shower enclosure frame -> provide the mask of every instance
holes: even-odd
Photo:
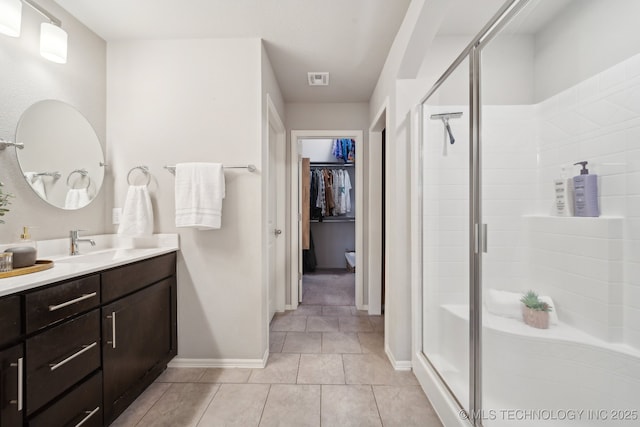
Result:
[[[424,361],[438,380],[458,406],[457,420],[462,422],[466,419],[472,426],[482,427],[482,342],[481,338],[482,326],[482,253],[487,251],[487,227],[482,222],[482,166],[481,149],[482,145],[481,112],[481,51],[531,0],[508,0],[474,38],[453,62],[419,102],[418,106],[419,118],[419,150],[418,167],[419,171],[418,198],[418,209],[419,227],[421,235],[424,228],[423,206],[424,200],[422,181],[424,172],[424,130],[423,126],[425,102],[438,90],[464,60],[469,59],[469,128],[470,132],[469,175],[469,334],[469,408],[464,407],[424,351],[423,333],[424,321],[423,292],[424,268],[423,264],[424,238],[420,240],[419,251],[420,267],[419,271],[420,279],[417,298],[420,302],[420,332],[414,335],[419,341],[414,348],[419,349],[416,355]]]

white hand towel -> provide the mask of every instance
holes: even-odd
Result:
[[[87,188],[82,188],[78,189],[70,189],[67,193],[65,201],[65,209],[77,209],[82,207],[88,204],[91,200]]]
[[[41,176],[37,176],[37,172],[25,172],[24,176],[33,189],[42,199],[47,200],[47,197],[44,182]]]
[[[118,230],[118,235],[135,236],[148,236],[153,234],[154,218],[150,196],[146,185],[130,185],[126,197],[122,213]]]
[[[183,163],[176,165],[175,190],[176,222],[176,227],[192,227],[202,230],[217,229],[221,228],[222,201],[225,197],[225,182],[223,165],[218,163]]]
[[[489,289],[484,298],[484,301],[488,311],[499,316],[517,319],[522,319],[521,304],[520,300],[523,294],[493,289]]]

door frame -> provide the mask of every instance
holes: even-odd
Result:
[[[267,143],[268,174],[276,174],[276,188],[284,188],[286,180],[286,128],[271,98],[267,93],[267,127],[266,131]],[[275,312],[283,312],[285,308],[286,257],[286,248],[284,236],[280,234],[280,238],[276,237],[274,245],[276,270]],[[276,203],[276,217],[274,221],[275,229],[285,230],[286,198],[285,192],[276,190],[276,194],[270,194],[267,198],[267,215],[270,215],[270,204]],[[270,152],[274,148],[276,152],[276,163],[283,167],[276,167],[272,170],[270,162]],[[269,277],[267,265],[267,313],[271,312],[268,306],[271,300]],[[276,131],[276,141],[270,141],[269,125]],[[269,189],[269,175],[265,180]],[[274,230],[267,230],[268,234]],[[268,248],[268,236],[266,236]],[[270,222],[267,217],[266,223]]]
[[[287,309],[296,309],[301,297],[298,290],[298,285],[302,279],[301,263],[302,253],[300,242],[299,226],[301,222],[300,201],[300,160],[301,156],[298,140],[306,139],[350,138],[356,140],[356,164],[355,203],[356,213],[355,218],[356,258],[355,291],[356,309],[361,310],[368,310],[368,306],[364,304],[364,287],[363,272],[366,268],[364,252],[364,234],[363,219],[366,214],[366,207],[364,203],[363,191],[364,169],[367,165],[366,160],[363,156],[364,150],[363,131],[359,130],[292,130],[289,145],[290,153],[289,160],[291,174],[289,178],[290,186],[289,190],[290,196],[290,249],[291,268],[290,273],[290,288],[291,302]]]
[[[368,210],[367,214],[369,235],[367,244],[369,301],[368,308],[370,315],[382,315],[382,271],[381,260],[384,260],[385,266],[384,270],[385,295],[388,291],[389,279],[389,263],[388,252],[382,245],[382,239],[372,239],[376,234],[372,230],[381,230],[383,218],[380,209],[382,202],[382,195],[380,189],[383,180],[374,173],[380,166],[382,162],[382,131],[389,128],[388,118],[389,100],[387,97],[371,123],[369,131],[368,160]],[[390,243],[389,227],[385,227],[385,234],[384,238],[386,246]],[[387,213],[389,212],[389,197],[385,197],[386,202],[384,208]],[[385,316],[385,329],[388,331],[386,323],[389,316]],[[388,175],[385,180],[388,186],[389,181]],[[388,164],[385,173],[389,170]]]

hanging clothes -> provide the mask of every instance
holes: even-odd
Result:
[[[340,139],[335,139],[337,140],[333,140],[332,155],[337,158],[337,159],[342,160],[344,159],[343,154],[342,144]]]
[[[322,172],[324,181],[325,193],[325,216],[329,216],[333,215],[335,204],[333,193],[333,174],[331,170],[325,169]]]
[[[344,206],[344,213],[351,213],[351,197],[350,192],[352,188],[349,175],[345,170],[344,177],[344,190],[342,193],[341,205]]]
[[[331,153],[336,159],[341,160],[346,163],[351,163],[355,162],[355,140],[346,138],[342,138],[333,140],[332,150]]]
[[[316,170],[315,173],[318,184],[318,195],[316,201],[316,207],[321,210],[321,217],[326,216],[326,191],[324,177],[322,170]]]
[[[351,196],[350,192],[352,188],[348,170],[342,168],[318,168],[312,170],[310,174],[310,219],[322,221],[326,217],[344,215],[351,212]]]
[[[317,265],[317,261],[313,239],[312,233],[310,231],[310,246],[308,250],[303,250],[303,273],[315,272]]]

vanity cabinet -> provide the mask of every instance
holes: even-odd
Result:
[[[103,273],[102,294],[104,299],[110,300],[116,299],[102,307],[102,314],[104,397],[105,424],[109,424],[133,402],[136,398],[165,368],[167,363],[177,354],[176,281],[175,271],[176,259],[175,252],[151,260],[133,264]],[[137,291],[128,294],[132,289]]]
[[[21,296],[12,295],[7,297],[0,298],[0,427],[8,427],[21,426],[23,417],[23,370],[24,354],[23,345],[20,341],[22,333],[21,310]]]
[[[120,413],[136,398],[138,394],[152,382],[175,354],[175,338],[172,334],[171,306],[173,289],[175,288],[175,278],[169,278],[103,307],[102,311],[104,388],[105,419],[111,421]]]
[[[176,253],[162,255],[0,298],[0,427],[104,426],[115,420],[166,367],[167,363],[177,354]]]

